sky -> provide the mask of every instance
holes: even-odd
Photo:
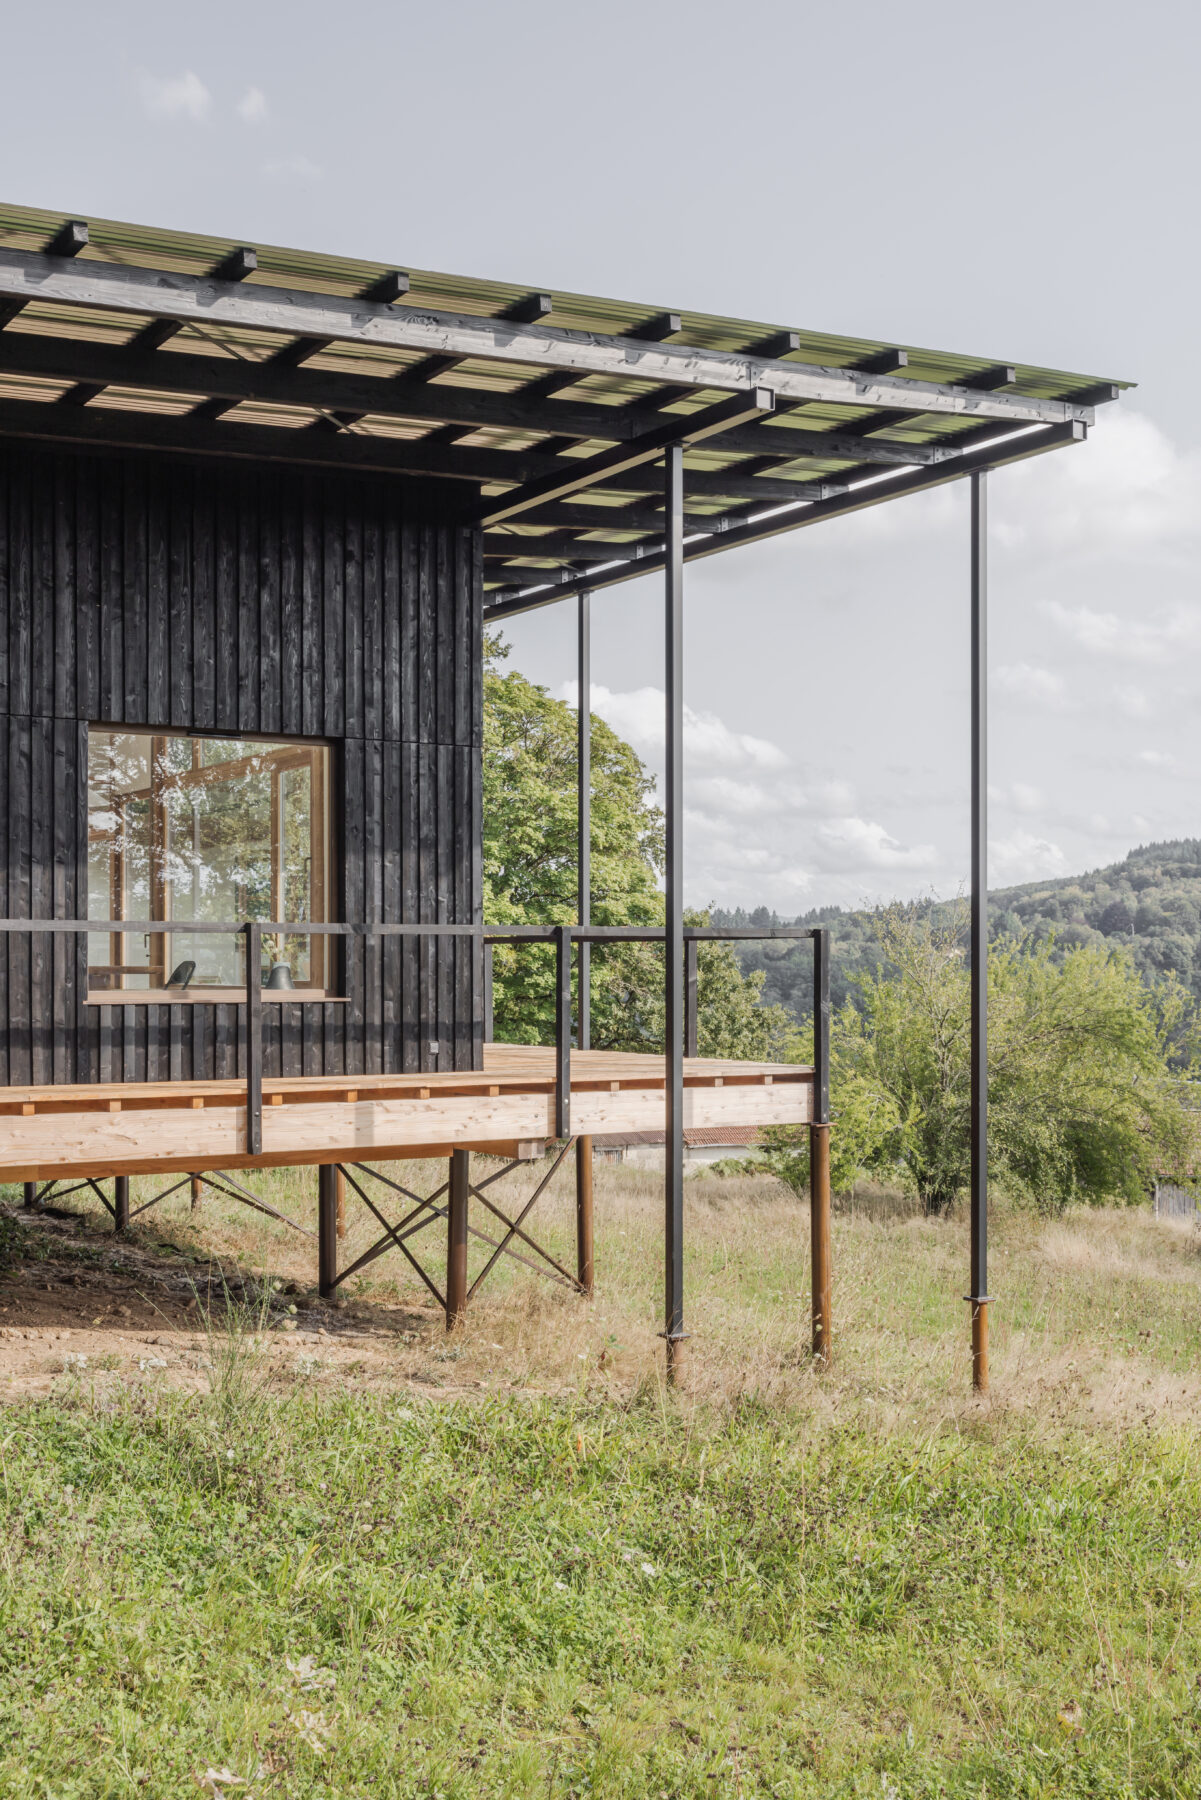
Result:
[[[1142,842],[1201,834],[1194,788],[1201,707],[1201,394],[1194,350],[1201,256],[1196,210],[1201,138],[1196,92],[1201,9],[1169,0],[1008,0],[856,0],[574,4],[361,2],[339,14],[311,4],[43,4],[6,16],[0,195],[20,203],[468,274],[979,354],[981,362],[1028,361],[1139,384],[1100,419],[1088,442],[991,477],[991,878],[995,886],[1101,866]],[[691,566],[686,599],[686,897],[689,904],[770,905],[789,917],[812,906],[956,891],[968,877],[968,491],[962,483]],[[594,706],[658,770],[663,733],[661,584],[648,576],[594,600]],[[574,701],[574,610],[561,606],[511,622],[512,662]]]

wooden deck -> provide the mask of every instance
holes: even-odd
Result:
[[[538,1156],[554,1133],[554,1054],[548,1049],[490,1044],[480,1073],[264,1079],[261,1156],[246,1156],[245,1084],[218,1080],[0,1088],[0,1181],[33,1181],[71,1174],[96,1177],[446,1155],[457,1147],[513,1156]],[[685,1064],[685,1127],[808,1123],[812,1117],[813,1071],[806,1067],[690,1058]],[[571,1129],[576,1136],[664,1130],[664,1061],[659,1057],[587,1050],[571,1057]]]

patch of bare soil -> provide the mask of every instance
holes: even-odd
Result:
[[[0,1206],[0,1401],[50,1393],[63,1378],[134,1382],[155,1381],[198,1393],[207,1390],[214,1337],[233,1324],[268,1348],[281,1380],[331,1378],[350,1387],[415,1385],[415,1391],[450,1390],[441,1370],[424,1370],[422,1364],[445,1359],[442,1313],[419,1305],[331,1304],[294,1282],[255,1278],[233,1265],[193,1256],[142,1231],[120,1237],[93,1218],[53,1206],[37,1212]]]

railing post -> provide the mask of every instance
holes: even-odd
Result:
[[[571,962],[572,932],[570,926],[558,925],[555,929],[556,968],[555,973],[555,1136],[561,1140],[571,1136]]]
[[[446,1287],[446,1330],[453,1331],[462,1321],[466,1311],[468,1287],[468,1212],[470,1192],[469,1150],[452,1149],[450,1160],[447,1217],[448,1225]]]
[[[831,1201],[829,1131],[829,934],[825,929],[813,931],[813,996],[814,1064],[813,1115],[810,1127],[811,1272],[812,1348],[814,1357],[824,1363],[830,1360],[832,1341]]]
[[[319,1165],[318,1209],[318,1285],[320,1297],[330,1299],[336,1291],[338,1257],[337,1250],[338,1167],[334,1164]]]
[[[698,1055],[698,957],[699,946],[697,940],[689,938],[685,940],[685,1056],[695,1059]]]
[[[262,1153],[262,1020],[261,977],[261,927],[257,922],[249,921],[244,926],[246,945],[246,1153],[254,1157]]]

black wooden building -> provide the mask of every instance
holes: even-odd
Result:
[[[401,485],[376,476],[239,463],[232,467],[123,449],[64,448],[9,442],[0,446],[0,775],[7,798],[0,861],[0,912],[15,917],[86,917],[88,728],[117,724],[182,734],[317,741],[330,747],[333,917],[473,923],[480,908],[480,533],[453,520],[444,489],[419,480]],[[196,1004],[197,988],[172,1007],[89,1003],[86,943],[63,938],[44,949],[34,940],[10,942],[0,1012],[0,1083],[192,1079],[235,1075],[240,1061],[237,1002]],[[266,1071],[287,1075],[477,1067],[483,1026],[469,943],[389,939],[347,956],[330,973],[337,1000],[268,1006],[264,1014]]]
[[[682,903],[684,574],[689,562],[953,481],[967,480],[973,715],[973,1319],[985,1315],[986,478],[991,470],[1078,443],[1122,384],[1039,366],[209,238],[0,204],[0,936],[0,1127],[6,1169],[55,1168],[53,1086],[85,1084],[72,1159],[112,1172],[264,1154],[259,1081],[347,1077],[346,1092],[275,1138],[274,1160],[321,1160],[326,1125],[348,1154],[380,1127],[390,1147],[494,1144],[564,1135],[576,1079],[568,1052],[571,940],[560,939],[553,1107],[543,1075],[487,1051],[481,793],[483,630],[521,611],[568,600],[579,608],[581,694],[588,695],[588,606],[611,584],[662,571],[666,706],[665,1057],[626,1085],[650,1089],[667,1133],[667,1332],[669,1348],[681,1338],[683,1125],[731,1121],[719,1070],[685,1072],[690,988]],[[589,910],[588,707],[581,717],[577,1047],[586,1047]],[[119,1116],[138,1084],[146,1133],[155,1107],[217,1108],[144,1155]],[[827,1133],[826,1076],[820,1053],[786,1116]],[[244,1117],[187,1083],[247,1080]],[[478,1130],[454,1113],[454,1074],[474,1072]],[[428,1074],[404,1093],[429,1108],[428,1129],[377,1084]],[[588,1131],[608,1129],[598,1066],[593,1066]],[[119,1115],[94,1154],[85,1120],[102,1107]],[[450,1205],[465,1234],[467,1186]],[[348,1078],[377,1083],[370,1106]],[[769,1070],[754,1122],[768,1119]]]

